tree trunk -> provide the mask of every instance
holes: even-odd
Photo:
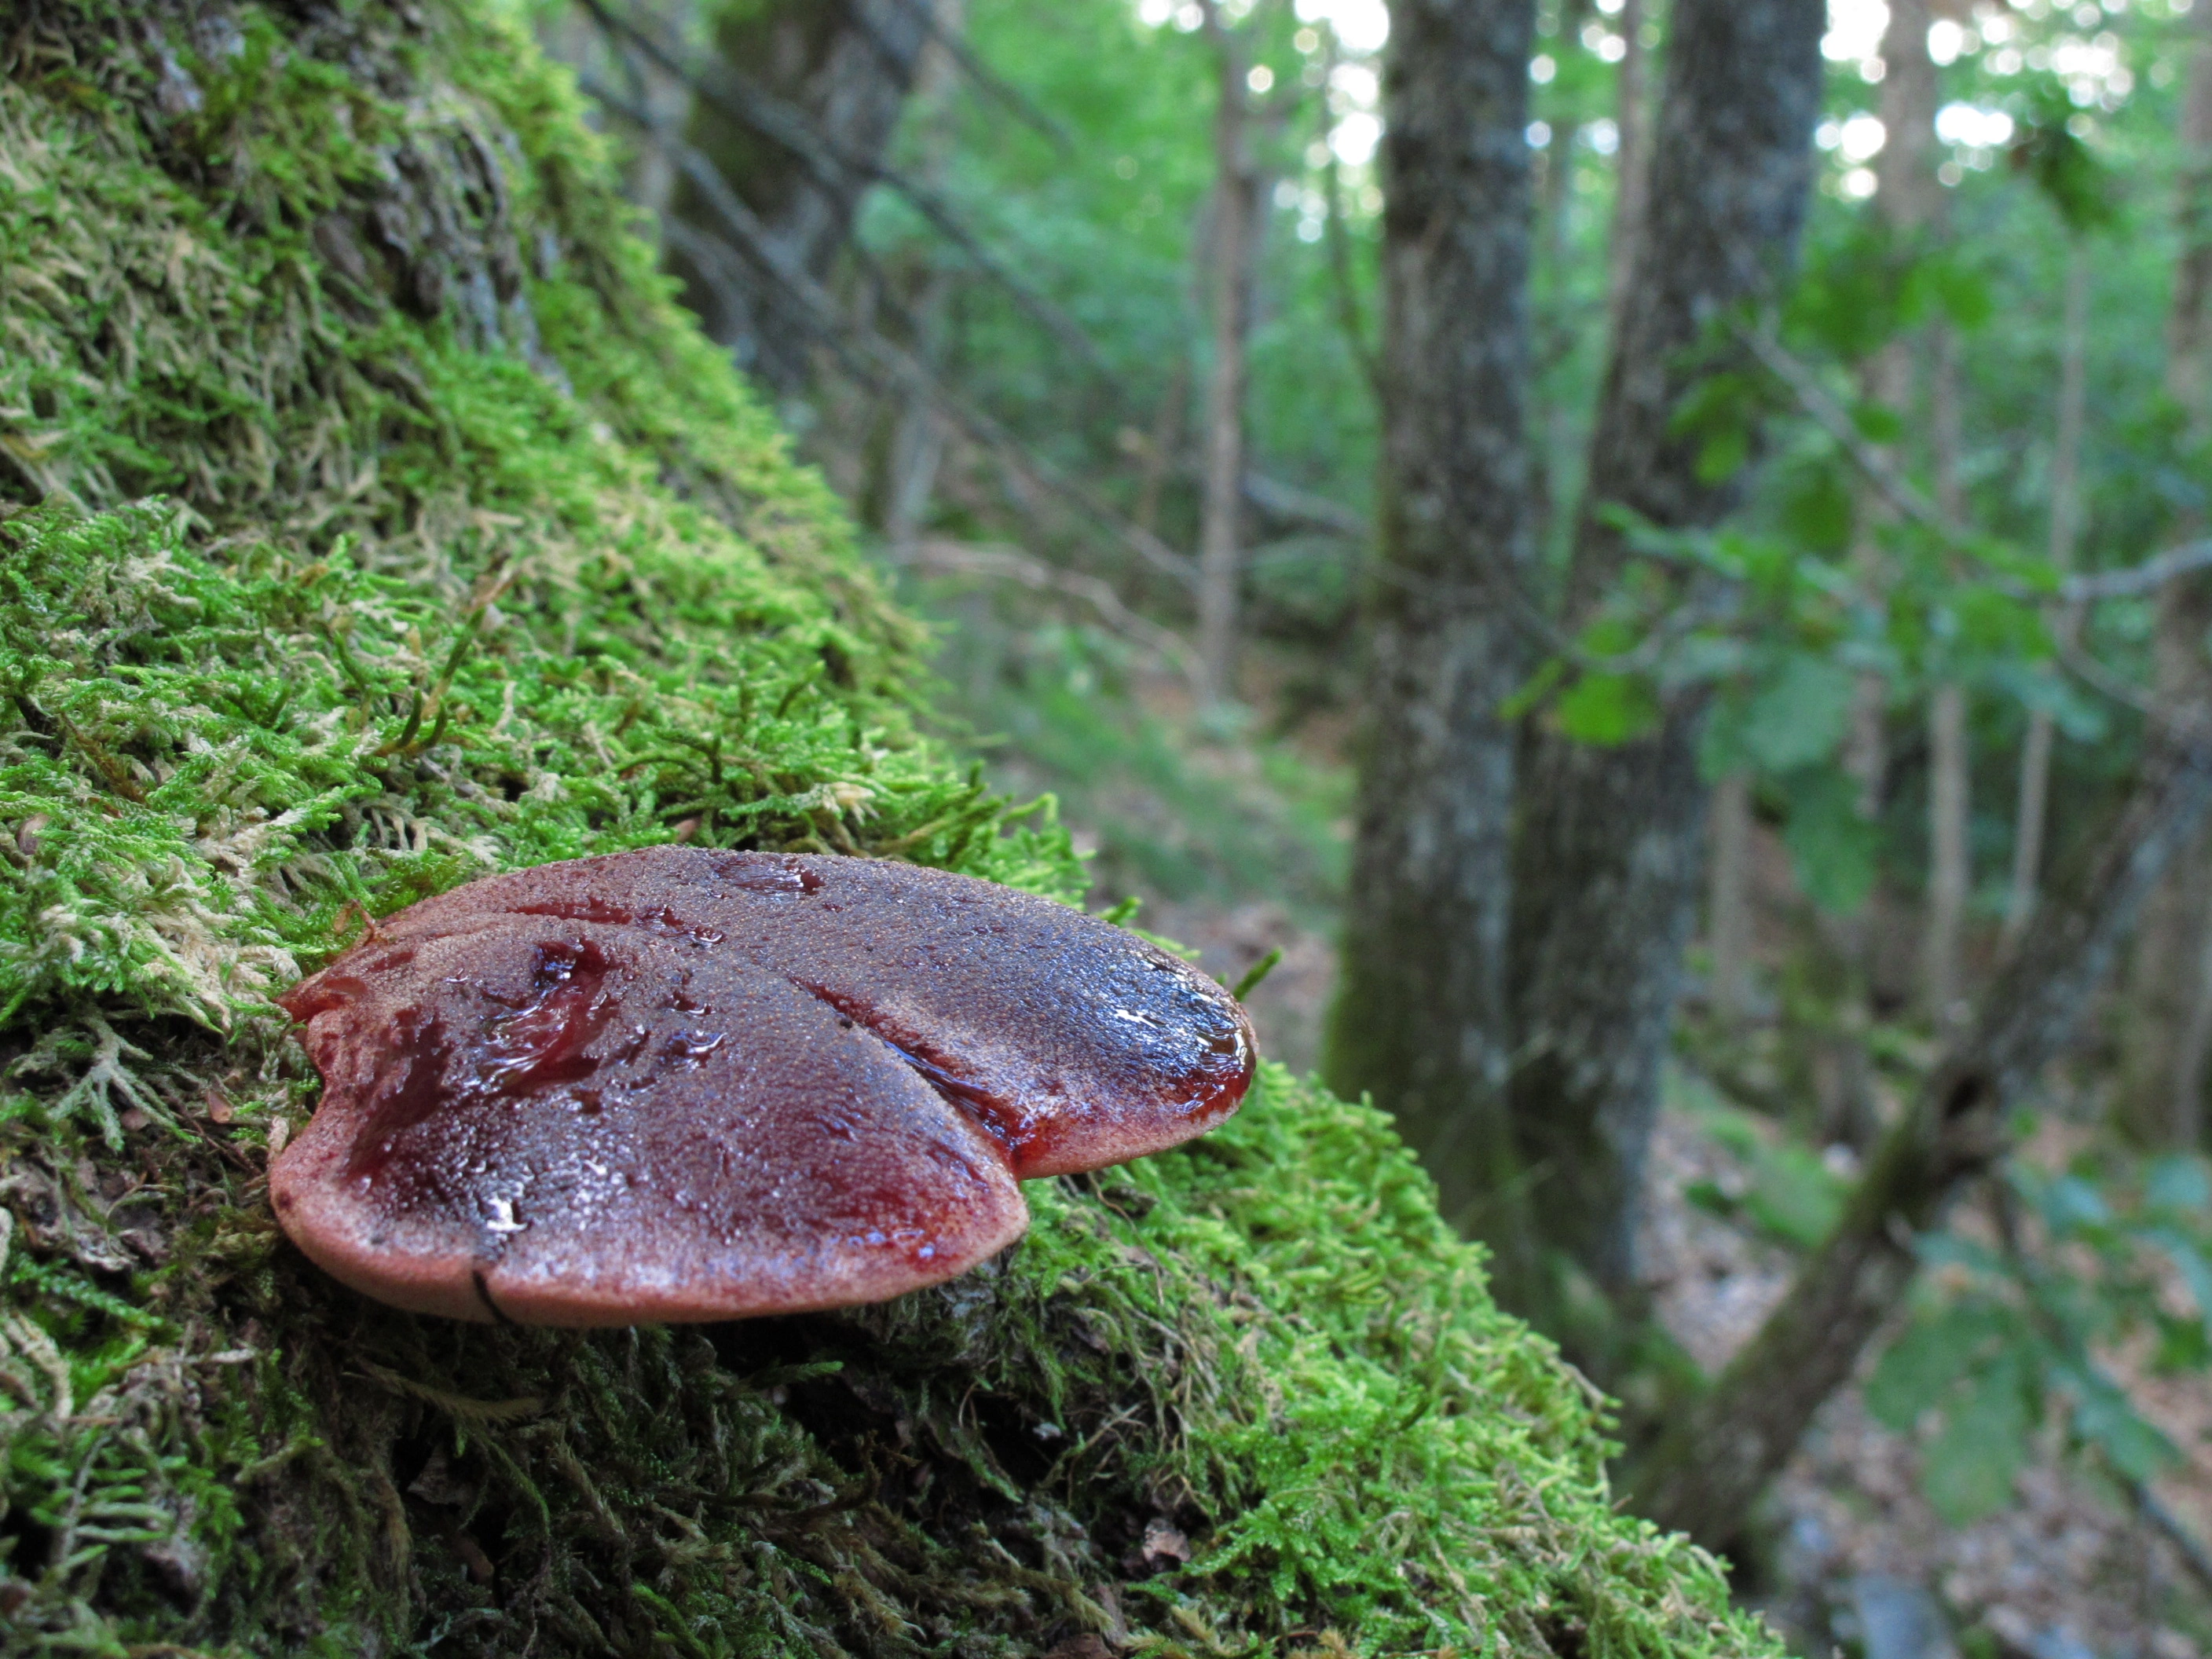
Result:
[[[2148,906],[2130,967],[2122,1038],[2122,1072],[2114,1115],[2124,1133],[2142,1146],[2161,1147],[2192,1145],[2202,1130],[2208,1009],[2212,990],[2205,972],[2212,937],[2212,845],[2199,845],[2177,863]],[[2187,155],[2179,211],[2182,242],[2168,322],[2167,391],[2186,412],[2190,432],[2200,442],[2212,420],[2206,397],[2212,328],[2207,298],[2212,295],[2212,13],[2199,17],[2180,136]],[[2212,701],[2212,668],[2203,645],[2212,624],[2212,580],[2198,572],[2167,584],[2158,595],[2154,654],[2155,705],[2176,718],[2201,714]],[[2178,528],[2185,538],[2201,533],[2201,519],[2193,514]]]
[[[1328,1072],[1341,1092],[1369,1091],[1390,1111],[1437,1182],[1446,1217],[1484,1236],[1499,1236],[1483,1203],[1513,1188],[1510,1141],[1499,1110],[1509,1049],[1503,974],[1516,738],[1499,707],[1527,678],[1530,647],[1515,619],[1532,556],[1535,512],[1524,424],[1529,387],[1530,158],[1525,132],[1534,0],[1410,0],[1395,9],[1386,78],[1382,504],[1377,577],[1368,597],[1366,710],[1360,754],[1360,812]]]
[[[1648,195],[1650,174],[1649,52],[1643,40],[1647,15],[1647,0],[1624,0],[1617,21],[1625,49],[1617,70],[1616,127],[1617,131],[1615,210],[1607,247],[1607,317],[1615,328],[1632,270],[1636,242]]]
[[[1967,696],[1965,685],[1948,678],[1932,688],[1929,709],[1929,860],[1927,929],[1923,943],[1924,989],[1931,1025],[1941,1033],[1970,1012],[1964,1000],[1963,961],[1967,911],[1972,888],[1971,848],[1971,757]],[[1948,522],[1966,523],[1966,504],[1961,483],[1958,343],[1955,332],[1939,324],[1933,331],[1935,349],[1929,412],[1936,503]]]
[[[869,182],[864,169],[881,157],[892,136],[933,26],[932,0],[773,0],[768,4],[731,9],[714,32],[714,52],[720,64],[793,113],[814,134],[834,135],[834,143],[810,155],[736,121],[703,101],[695,104],[688,137],[759,218],[777,251],[818,281],[826,276],[849,235],[859,202]],[[809,377],[807,344],[817,329],[779,289],[736,271],[708,271],[677,247],[668,263],[683,285],[684,302],[747,370],[784,393],[796,391]],[[672,216],[720,233],[720,222],[691,183],[678,180],[670,205]]]
[[[1570,1255],[1610,1291],[1628,1287],[1644,1155],[1656,1105],[1658,1076],[1696,903],[1705,800],[1695,760],[1698,708],[1674,707],[1656,733],[1609,749],[1577,744],[1549,732],[1535,734],[1516,842],[1510,959],[1518,1018],[1510,1114],[1538,1200],[1530,1208],[1542,1245]],[[1691,386],[1736,360],[1718,331],[1729,311],[1771,298],[1794,259],[1810,185],[1810,135],[1818,108],[1824,8],[1819,0],[1684,0],[1674,10],[1644,223],[1601,397],[1569,585],[1570,623],[1601,600],[1627,561],[1626,541],[1600,510],[1616,503],[1669,528],[1714,524],[1739,501],[1744,481],[1700,479],[1694,444],[1669,424]]]
[[[1753,937],[1751,846],[1753,819],[1750,778],[1738,771],[1718,781],[1712,796],[1708,915],[1712,1006],[1723,1024],[1740,1025],[1750,1012]]]
[[[2069,1042],[2147,894],[2173,858],[2193,840],[2212,802],[2212,750],[2160,747],[2084,880],[2041,906],[1984,1000],[1978,1020],[1939,1063],[1907,1115],[1886,1137],[1835,1231],[1801,1271],[1783,1301],[1708,1392],[1669,1416],[1670,1428],[1627,1482],[1632,1508],[1717,1547],[1734,1538],[1759,1492],[1788,1457],[1823,1401],[1849,1378],[1866,1346],[1900,1306],[1918,1265],[1915,1242],[2006,1151],[2005,1126],[2012,1108]]]
[[[1881,54],[1887,69],[1881,88],[1880,113],[1887,136],[1875,167],[1879,185],[1873,210],[1894,238],[1905,242],[1924,230],[1941,210],[1941,196],[1932,162],[1937,76],[1924,44],[1933,9],[1929,0],[1898,0],[1890,6]],[[1875,897],[1856,915],[1840,919],[1834,931],[1844,960],[1844,985],[1835,1034],[1820,1039],[1835,1048],[1824,1074],[1833,1081],[1821,1103],[1821,1121],[1854,1146],[1868,1147],[1875,1134],[1871,1066],[1865,1048],[1881,968],[1872,929],[1880,907],[1880,884]],[[1890,753],[1887,724],[1892,687],[1880,673],[1870,671],[1860,676],[1843,758],[1844,769],[1856,785],[1856,812],[1869,825],[1879,822],[1887,805]],[[1901,338],[1887,343],[1864,367],[1861,386],[1867,402],[1909,416],[1916,401],[1917,359],[1914,342]],[[1889,586],[1882,532],[1894,515],[1878,491],[1863,485],[1855,517],[1854,565],[1867,592],[1881,595]]]
[[[2048,556],[2056,569],[2070,572],[2075,562],[2080,528],[2080,463],[2086,419],[2087,313],[2092,269],[2086,246],[2077,238],[2069,254],[2063,319],[2059,395],[2050,489]],[[2032,710],[2023,748],[2015,822],[2014,859],[2006,924],[2008,939],[2024,927],[2036,902],[2047,824],[2049,780],[2055,728],[2048,709]],[[2079,611],[2069,606],[2055,622],[2062,638],[2070,639],[2079,628]]]
[[[1260,210],[1257,173],[1252,155],[1246,58],[1241,34],[1225,27],[1211,0],[1205,13],[1216,50],[1218,87],[1214,123],[1215,179],[1206,252],[1211,268],[1212,362],[1206,395],[1198,593],[1199,651],[1210,696],[1217,703],[1234,698],[1241,556],[1247,335],[1250,318],[1255,237]]]

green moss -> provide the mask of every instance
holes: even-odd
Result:
[[[1033,1185],[1031,1237],[952,1285],[846,1316],[592,1335],[462,1327],[398,1315],[335,1288],[282,1242],[265,1206],[265,1157],[312,1108],[314,1082],[266,999],[375,915],[485,871],[667,838],[905,856],[1075,898],[1081,872],[1048,812],[1013,813],[913,727],[917,631],[884,601],[836,507],[720,356],[671,307],[568,86],[519,35],[468,6],[358,3],[295,19],[272,9],[0,7],[0,1604],[11,1653],[1029,1654],[1086,1631],[1143,1652],[1765,1652],[1707,1559],[1612,1512],[1595,1402],[1542,1345],[1499,1315],[1382,1120],[1270,1070],[1242,1118],[1195,1146],[1097,1178]]]

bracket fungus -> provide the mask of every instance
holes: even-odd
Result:
[[[547,866],[477,881],[404,910],[283,998],[326,1086],[313,1122],[271,1165],[270,1192],[281,1224],[309,1257],[346,1285],[402,1308],[470,1319],[574,1327],[724,1319],[872,1302],[956,1276],[1023,1234],[1029,1219],[1018,1181],[1116,1164],[1200,1134],[1237,1109],[1255,1067],[1251,1027],[1233,997],[1194,969],[1122,929],[1056,903],[970,878],[879,860],[662,847]]]

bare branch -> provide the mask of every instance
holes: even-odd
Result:
[[[783,250],[707,157],[653,121],[647,112],[588,81],[585,88],[611,112],[635,125],[676,163],[725,233],[720,240],[731,258],[761,274],[786,296],[812,332],[854,379],[877,391],[896,386],[925,398],[968,439],[994,456],[1025,484],[1070,504],[1086,527],[1106,532],[1147,565],[1188,588],[1195,586],[1195,573],[1188,559],[1128,520],[1094,492],[1032,453],[993,418],[967,403],[925,363],[875,331],[856,327],[823,289]],[[706,237],[696,226],[676,231],[671,233],[689,246]]]
[[[2172,548],[2131,567],[2068,577],[2057,586],[2053,596],[2069,604],[2149,594],[2169,581],[2197,570],[2212,567],[2212,540],[2201,540]]]
[[[1036,591],[1055,592],[1080,600],[1097,612],[1111,631],[1169,664],[1189,680],[1194,691],[1202,690],[1203,677],[1195,652],[1180,635],[1130,609],[1109,585],[1097,577],[1052,566],[1012,549],[932,538],[915,543],[908,565],[928,574],[976,576],[1013,582]]]
[[[1053,143],[1062,156],[1073,155],[1077,148],[1075,139],[1067,128],[983,61],[958,33],[945,27],[927,0],[896,0],[920,18],[931,38],[945,49],[953,62],[981,92]]]
[[[799,160],[823,186],[850,200],[871,184],[880,183],[894,190],[1014,300],[1021,309],[1098,374],[1111,374],[1102,351],[1066,312],[1021,280],[975,236],[939,194],[903,171],[838,144],[801,110],[773,94],[728,64],[718,62],[704,70],[694,69],[636,21],[615,14],[603,0],[579,0],[586,10],[617,44],[626,41],[720,113],[787,149]]]

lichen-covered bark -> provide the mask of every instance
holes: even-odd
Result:
[[[1658,1079],[1695,907],[1706,798],[1695,754],[1699,709],[1674,707],[1652,735],[1602,748],[1540,730],[1531,745],[1516,839],[1510,971],[1516,1004],[1511,1116],[1533,1182],[1530,1212],[1544,1242],[1613,1291],[1629,1287],[1643,1158],[1656,1107]],[[1819,105],[1823,9],[1818,0],[1681,0],[1672,15],[1644,220],[1592,436],[1589,481],[1570,577],[1567,617],[1578,623],[1612,587],[1630,554],[1612,510],[1622,508],[1668,529],[1713,525],[1741,497],[1743,476],[1715,477],[1698,465],[1707,434],[1681,430],[1675,417],[1698,383],[1741,360],[1727,330],[1773,293],[1793,260],[1810,189],[1810,136]]]
[[[1528,389],[1529,154],[1525,135],[1533,0],[1484,0],[1483,4],[1418,3],[1395,8],[1386,82],[1382,538],[1368,611],[1367,718],[1360,745],[1360,812],[1345,930],[1342,985],[1330,1032],[1329,1079],[1346,1095],[1369,1091],[1392,1113],[1438,1183],[1446,1216],[1511,1253],[1516,1225],[1498,1206],[1516,1183],[1502,1094],[1510,1053],[1504,975],[1516,735],[1503,708],[1529,670],[1529,639],[1516,611],[1532,556],[1535,507],[1524,427]]]
[[[1030,1184],[1030,1237],[953,1285],[848,1316],[590,1334],[453,1325],[367,1303],[313,1271],[272,1224],[265,1166],[313,1107],[313,1077],[269,997],[388,910],[483,872],[664,840],[902,857],[1073,898],[1080,877],[1063,833],[1011,815],[909,724],[914,636],[856,559],[842,516],[714,349],[668,304],[571,90],[517,33],[459,0],[313,9],[179,3],[0,11],[0,1607],[9,1653],[1033,1654],[1079,1634],[1162,1654],[1460,1647],[1529,1655],[1771,1651],[1705,1558],[1611,1510],[1594,1406],[1541,1344],[1499,1314],[1384,1121],[1271,1070],[1237,1121],[1197,1146],[1099,1177]]]

